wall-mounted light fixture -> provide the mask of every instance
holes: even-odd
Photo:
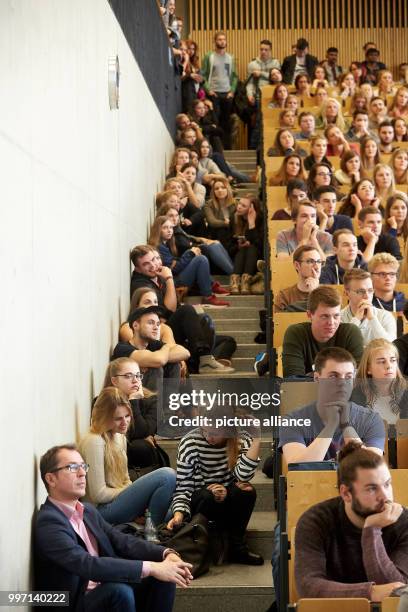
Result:
[[[119,108],[119,85],[120,73],[119,60],[118,56],[108,58],[108,87],[109,105],[111,110],[115,110]]]

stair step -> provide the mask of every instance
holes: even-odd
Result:
[[[235,356],[233,356],[232,361],[232,367],[241,372],[250,372],[254,371],[254,367],[253,369],[255,354],[254,356],[248,357],[241,357],[235,358]]]
[[[273,531],[277,521],[277,516],[275,511],[254,511],[250,520],[247,531],[247,542],[251,551],[262,555],[265,560],[270,560],[273,546]]]
[[[230,335],[234,335],[232,330],[236,330],[238,324],[249,333],[256,333],[260,331],[259,326],[259,318],[248,318],[244,317],[237,319],[233,317],[230,319],[217,319],[217,331],[221,333],[227,333]]]
[[[258,344],[253,341],[255,337],[260,330],[256,326],[256,330],[248,330],[247,320],[243,322],[243,327],[245,327],[245,331],[234,329],[228,331],[228,335],[232,335],[238,344],[251,344],[253,343],[257,345],[255,346],[262,346],[262,344]],[[228,321],[222,321],[220,325],[216,326],[219,328],[222,328],[223,333],[227,331],[225,328],[225,324]]]
[[[246,158],[252,159],[256,161],[256,151],[251,149],[246,149],[248,150],[226,150],[224,151],[224,155],[227,160],[238,159],[248,157]]]
[[[263,566],[257,567],[241,565],[225,565],[212,567],[207,574],[196,579],[192,583],[187,589],[177,588],[174,612],[190,612],[194,610],[205,609],[214,612],[235,612],[240,609],[246,612],[262,612],[270,606],[274,599],[274,590],[272,585],[271,566],[267,561]]]
[[[257,314],[254,308],[246,307],[237,307],[213,308],[204,306],[204,311],[209,314],[216,321],[223,319],[234,319],[235,321],[239,321],[242,319],[253,318],[254,314]]]
[[[257,353],[261,351],[266,351],[266,344],[248,343],[250,344],[238,344],[237,349],[233,356],[233,359],[240,358],[250,358],[254,359]]]
[[[251,370],[245,371],[237,369],[233,373],[225,374],[221,376],[214,376],[214,373],[211,372],[207,374],[191,374],[190,376],[193,378],[213,378],[217,379],[222,378],[238,378],[244,380],[247,378],[258,378],[257,374],[253,369]],[[233,367],[239,368],[239,364],[237,364]],[[253,364],[253,359],[252,362]]]
[[[265,444],[263,451],[259,468],[256,472],[254,477],[251,481],[251,484],[256,488],[257,496],[255,507],[255,512],[270,512],[274,511],[273,486],[273,480],[266,477],[261,470],[264,459],[271,454],[270,448],[271,444],[269,441],[269,447]]]
[[[230,302],[232,306],[238,306],[256,308],[256,309],[263,308],[265,304],[265,300],[264,295],[220,295],[219,298]],[[189,296],[184,299],[184,303],[189,304],[202,304],[202,296]],[[206,307],[203,303],[203,307],[206,308]]]

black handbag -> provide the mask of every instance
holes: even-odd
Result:
[[[252,115],[255,111],[255,108],[249,104],[246,90],[246,86],[249,81],[252,77],[252,75],[245,81],[239,80],[237,86],[234,97],[234,111],[244,123],[249,123]]]
[[[171,531],[167,529],[166,524],[161,525],[158,530],[158,534],[161,544],[166,547],[174,549],[181,557],[184,561],[192,564],[192,568],[191,572],[194,577],[200,576],[208,572],[211,560],[210,547],[210,541],[208,527],[208,522],[205,516],[198,513],[192,517],[190,521],[175,527]]]

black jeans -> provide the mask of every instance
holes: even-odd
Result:
[[[191,500],[191,515],[198,513],[202,513],[207,519],[215,521],[218,527],[224,529],[228,533],[232,549],[240,549],[244,544],[244,537],[256,500],[256,491],[251,485],[247,485],[250,490],[243,490],[234,483],[227,487],[227,496],[223,502],[216,502],[212,492],[204,488],[193,493]]]
[[[250,246],[239,249],[235,256],[234,261],[234,274],[238,274],[241,275],[245,273],[247,274],[254,275],[257,269],[257,261],[259,258],[258,248],[254,245],[251,244]]]
[[[233,337],[226,335],[220,335],[216,334],[212,353],[217,360],[219,358],[230,359],[235,352],[237,347],[237,343]]]
[[[217,93],[217,96],[209,96],[214,106],[214,111],[219,125],[223,132],[223,144],[226,149],[231,149],[231,124],[230,117],[232,112],[233,102],[233,97],[227,97],[228,93]]]

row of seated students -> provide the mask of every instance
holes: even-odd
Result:
[[[265,168],[270,157],[283,157],[280,168],[268,171],[268,218],[288,222],[287,229],[278,230],[271,263],[275,313],[305,311],[308,319],[301,323],[289,324],[283,337],[282,364],[285,381],[317,380],[317,401],[284,415],[297,421],[298,425],[280,428],[278,445],[286,465],[308,463],[337,459],[339,496],[310,508],[297,522],[295,536],[295,579],[298,598],[321,598],[362,597],[378,602],[398,591],[408,580],[406,524],[408,511],[394,500],[389,470],[383,457],[386,421],[389,434],[399,419],[407,418],[406,348],[408,335],[398,338],[394,313],[404,311],[408,318],[405,296],[394,287],[407,279],[406,248],[408,199],[400,189],[407,185],[408,155],[397,143],[407,139],[408,93],[403,65],[400,85],[393,84],[392,73],[378,63],[378,51],[368,45],[364,66],[354,61],[347,73],[337,66],[337,49],[329,49],[324,70],[331,64],[330,72],[323,72],[316,59],[301,51],[307,41],[299,41],[290,65],[295,70],[275,86],[271,101],[263,97],[264,129],[269,129],[268,108],[282,108],[273,144],[266,148]],[[272,562],[276,600],[280,604],[280,523],[276,524]],[[274,286],[274,271],[291,257],[298,280],[293,284]],[[279,209],[274,201],[274,186],[286,186],[286,204]],[[332,166],[332,156],[339,158],[338,168]],[[352,112],[344,117],[343,107]]]

